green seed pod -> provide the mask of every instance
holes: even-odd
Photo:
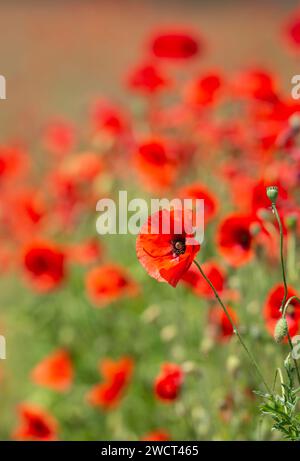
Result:
[[[295,230],[297,226],[297,216],[294,214],[289,214],[285,219],[285,223],[286,227],[290,230]]]
[[[277,343],[280,343],[287,334],[288,332],[288,326],[287,322],[285,318],[280,318],[282,319],[279,319],[275,327],[274,334],[274,338]]]
[[[278,195],[278,187],[276,186],[270,186],[266,188],[266,193],[271,202],[274,203],[276,202]]]

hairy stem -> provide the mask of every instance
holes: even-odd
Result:
[[[284,259],[284,255],[283,234],[283,230],[281,220],[278,213],[275,203],[272,203],[272,210],[276,218],[279,227],[280,237],[280,255],[281,263],[282,275],[284,287],[284,296],[281,304],[280,311],[282,312],[285,303],[287,299],[288,290],[287,287],[286,275]]]

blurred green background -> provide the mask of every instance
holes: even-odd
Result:
[[[112,261],[120,261],[143,287],[143,293],[136,299],[129,299],[103,310],[93,309],[86,298],[83,287],[84,269],[73,267],[68,287],[47,297],[33,295],[17,277],[2,277],[0,285],[0,321],[4,326],[7,339],[7,362],[0,364],[5,370],[5,378],[0,385],[0,439],[8,439],[15,422],[14,408],[20,401],[28,400],[40,403],[54,413],[60,424],[60,438],[68,440],[138,439],[154,428],[166,428],[174,439],[240,439],[271,438],[268,428],[259,426],[252,395],[246,395],[250,383],[255,385],[251,371],[244,366],[237,379],[229,366],[241,353],[238,345],[233,341],[225,347],[211,347],[201,326],[205,324],[205,304],[181,286],[174,290],[149,278],[136,260],[134,236],[105,239],[106,250]],[[0,1],[0,71],[7,79],[7,101],[0,101],[1,141],[21,139],[29,143],[35,142],[45,121],[57,115],[80,123],[87,113],[89,103],[96,95],[126,101],[130,98],[123,85],[126,69],[137,62],[143,54],[145,39],[159,25],[184,25],[198,30],[207,42],[207,51],[197,66],[205,68],[220,68],[230,74],[252,63],[277,71],[284,88],[289,89],[291,76],[300,71],[299,62],[278,45],[279,30],[284,19],[297,5],[297,1],[173,1],[127,0],[101,1]],[[269,268],[262,263],[258,267],[254,262],[240,270],[238,279],[233,276],[231,284],[240,290],[243,301],[242,322],[252,339],[252,345],[257,356],[264,350],[264,362],[269,379],[284,355],[283,350],[276,356],[260,317],[261,303],[270,287],[279,279],[279,271],[268,272],[268,281],[264,277]],[[104,356],[118,357],[130,354],[138,363],[130,390],[126,395],[121,409],[105,414],[84,404],[84,395],[99,379],[96,362]],[[39,360],[58,345],[71,348],[76,371],[75,385],[70,393],[64,396],[35,387],[28,379],[29,372]],[[193,362],[199,364],[199,372],[187,379],[183,401],[173,406],[164,406],[153,398],[151,385],[162,361]],[[77,232],[81,237],[95,235],[93,209]],[[159,315],[154,324],[148,321],[144,311],[156,305]],[[234,418],[225,411],[231,393],[235,394]],[[215,253],[208,245],[201,254],[203,260]],[[44,152],[33,150],[42,164]],[[248,284],[255,287],[255,300]]]

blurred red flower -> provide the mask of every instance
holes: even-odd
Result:
[[[178,192],[178,196],[182,198],[199,199],[204,199],[204,205],[205,221],[206,223],[210,221],[215,217],[219,207],[218,201],[214,193],[210,191],[207,187],[198,182],[187,186],[182,187]]]
[[[166,363],[161,366],[161,371],[155,380],[154,387],[155,394],[157,398],[168,403],[177,399],[180,393],[184,379],[184,374],[182,369],[179,365],[171,363]]]
[[[260,68],[254,68],[246,70],[238,75],[234,84],[235,89],[238,95],[255,100],[260,102],[271,103],[273,104],[278,102],[278,98],[276,84],[274,75],[264,69]]]
[[[284,294],[284,286],[281,284],[277,284],[270,290],[267,296],[264,307],[264,316],[267,330],[273,335],[276,324],[278,320],[282,315],[280,309],[282,301]],[[287,311],[286,318],[288,325],[289,333],[292,338],[298,331],[300,323],[300,304],[297,300],[293,300],[290,305]],[[297,292],[291,287],[288,287],[287,299],[293,296],[298,296]]]
[[[185,97],[188,103],[197,106],[206,106],[211,104],[216,101],[220,94],[220,90],[222,87],[222,79],[219,73],[212,72],[204,75],[190,82],[187,86],[185,90]]]
[[[49,242],[33,242],[26,245],[23,251],[22,262],[26,277],[34,288],[38,291],[43,292],[47,292],[58,287],[65,278],[65,254],[56,244]]]
[[[2,186],[13,179],[15,180],[24,174],[27,168],[29,160],[27,153],[21,147],[13,145],[2,145],[0,148],[0,186]]]
[[[98,407],[98,406],[105,410],[110,410],[116,407],[119,403],[124,394],[124,392],[130,381],[133,373],[134,363],[132,359],[128,357],[124,357],[115,361],[108,359],[103,360],[100,364],[100,371],[104,379],[102,383],[96,385],[88,392],[87,397],[88,402],[92,405]]]
[[[80,153],[69,158],[64,164],[62,169],[67,175],[79,184],[87,185],[91,181],[95,180],[102,171],[103,173],[104,167],[103,161],[101,157],[97,152],[91,151],[85,151]]]
[[[220,224],[217,235],[217,242],[219,251],[226,260],[233,266],[240,266],[250,261],[253,256],[253,237],[251,233],[251,226],[255,220],[251,217],[237,214],[233,214],[226,217]]]
[[[292,13],[294,14],[292,15],[284,26],[283,30],[285,37],[290,45],[292,45],[297,50],[300,46],[300,11],[298,10]]]
[[[123,133],[128,127],[128,121],[126,117],[121,108],[114,104],[109,101],[102,99],[100,99],[95,101],[92,105],[91,110],[91,118],[94,131],[99,132],[105,132],[113,136],[117,136]]]
[[[67,249],[68,257],[71,262],[77,263],[83,265],[87,265],[97,261],[101,257],[103,249],[97,239],[91,238],[87,240],[76,244],[70,245]]]
[[[144,435],[141,439],[143,441],[167,441],[171,440],[170,434],[165,430],[163,429],[158,429]]]
[[[188,32],[171,30],[157,35],[152,39],[151,48],[154,55],[159,58],[172,59],[188,59],[193,57],[198,54],[202,47],[202,43],[200,43],[199,39],[194,36]]]
[[[150,276],[161,282],[166,282],[175,287],[179,281],[191,265],[197,253],[200,249],[200,245],[194,238],[195,233],[192,227],[193,213],[185,213],[181,210],[173,210],[169,211],[164,209],[153,214],[143,226],[137,238],[136,245],[137,257]],[[169,233],[163,233],[165,223],[169,224]],[[177,229],[181,229],[181,233],[178,233]]]
[[[32,371],[31,376],[32,381],[36,384],[47,388],[61,392],[69,390],[72,384],[73,378],[73,366],[69,354],[64,350],[57,350],[45,358],[39,363],[35,367]]]
[[[175,156],[175,150],[164,139],[156,138],[148,139],[138,145],[133,158],[135,166],[143,184],[151,190],[157,191],[165,189],[172,185],[177,175],[177,162]]]
[[[115,264],[107,264],[105,265],[93,268],[86,274],[86,290],[91,302],[100,307],[104,307],[124,296],[134,296],[138,294],[138,285],[133,281],[122,267]]]
[[[43,409],[33,404],[26,403],[19,405],[18,410],[20,421],[19,426],[12,432],[12,438],[18,440],[47,441],[52,441],[57,439],[58,424],[52,415],[51,415]]]
[[[156,64],[145,64],[133,69],[129,75],[128,80],[128,85],[132,90],[139,91],[146,94],[152,94],[164,89],[168,86],[170,81],[166,77],[161,71]]]
[[[234,334],[232,326],[225,313],[219,306],[215,306],[209,310],[208,320],[209,324],[209,328],[212,336],[219,342],[223,342],[229,340],[232,335]],[[236,313],[231,307],[227,307],[228,312],[234,323],[238,326],[238,318]]]
[[[207,298],[214,298],[214,294],[212,290],[201,274],[196,266],[192,265],[188,271],[183,275],[182,279],[184,283],[192,287],[193,291],[199,296]],[[209,279],[219,293],[223,292],[225,285],[225,275],[221,267],[216,263],[212,261],[207,261],[201,265],[201,266],[205,274]]]
[[[52,215],[57,216],[62,222],[64,230],[75,222],[80,216],[84,208],[94,203],[96,199],[96,186],[99,176],[104,172],[104,163],[102,157],[97,153],[93,151],[88,151],[67,157],[59,167],[49,175],[49,187],[53,194]]]
[[[41,226],[44,222],[47,212],[45,200],[43,195],[40,191],[25,187],[18,190],[14,190],[8,193],[3,204],[3,215],[4,225],[8,227],[8,232],[17,239],[22,241],[27,240],[37,234],[41,230]],[[10,212],[14,209],[14,213]]]
[[[54,154],[60,155],[64,155],[70,153],[74,149],[75,145],[75,128],[67,121],[60,120],[58,121],[53,121],[47,126],[43,135],[43,142],[46,149],[50,152]]]

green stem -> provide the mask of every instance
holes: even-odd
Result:
[[[282,313],[282,317],[285,318],[287,309],[288,308],[290,303],[294,300],[297,300],[300,304],[300,298],[297,297],[297,296],[293,296],[289,298],[286,302],[283,308]]]
[[[256,370],[268,392],[272,395],[272,393],[262,374],[258,365],[255,359],[245,343],[239,332],[237,327],[231,317],[226,307],[222,301],[220,297],[213,284],[205,274],[202,269],[199,263],[195,259],[194,262],[199,270],[201,274],[213,291],[216,298],[223,310],[232,327],[234,333],[238,338],[241,344],[249,358],[251,362]]]
[[[273,201],[272,206],[272,210],[276,218],[279,227],[280,235],[280,257],[281,261],[282,275],[284,287],[284,294],[280,309],[280,312],[282,312],[282,317],[285,318],[287,308],[293,299],[300,301],[300,299],[296,296],[290,297],[287,301],[288,291],[286,277],[285,266],[284,261],[283,234],[283,230],[281,220],[278,213],[275,203]],[[300,374],[297,362],[295,358],[293,358],[296,370],[298,381],[300,385]],[[288,336],[288,341],[291,352],[293,351],[293,347],[290,335],[288,330],[287,338]]]
[[[276,374],[277,372],[280,378],[280,380],[282,393],[283,400],[285,397],[285,391],[284,382],[281,370],[282,369],[278,368],[276,370]],[[286,411],[286,406],[285,408],[285,413]]]
[[[284,296],[281,305],[280,310],[282,313],[283,307],[287,299],[288,291],[287,285],[285,268],[284,259],[283,237],[283,230],[281,220],[278,213],[275,203],[272,203],[272,210],[276,218],[279,227],[280,237],[280,255],[281,263],[282,275],[284,287]]]
[[[289,306],[289,305],[294,299],[300,302],[300,299],[296,296],[291,296],[286,302],[283,309],[282,313],[282,317],[285,318],[286,316],[286,312]],[[300,383],[300,374],[297,362],[297,361],[293,356],[293,360],[295,365],[298,381],[299,385]],[[287,338],[288,336],[288,341],[291,352],[293,351],[293,347],[291,337],[288,330]]]

